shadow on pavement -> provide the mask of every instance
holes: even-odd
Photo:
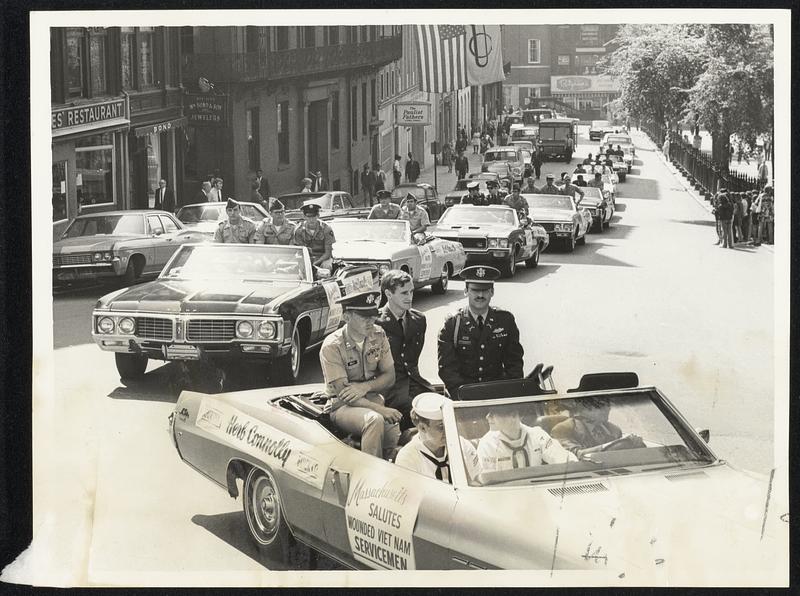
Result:
[[[571,253],[562,252],[559,261],[562,264],[570,264],[604,266],[629,267],[637,267],[637,266],[608,256],[600,253],[599,251],[607,246],[602,240],[604,239],[614,240],[626,237],[630,232],[633,227],[619,224],[612,223],[611,227],[603,232],[602,234],[594,233],[587,236],[587,240],[585,245],[576,246],[575,251]]]
[[[620,203],[618,198],[617,201],[614,206],[615,212],[615,214],[625,212],[627,207],[624,203]],[[612,220],[613,222],[613,217]]]
[[[601,240],[604,238],[613,239],[622,239],[627,237],[635,228],[635,226],[627,225],[619,222],[621,218],[619,218],[615,215],[612,219],[609,227],[605,229],[602,233],[592,232],[587,235],[587,244]],[[576,252],[578,248],[576,247]]]
[[[299,543],[295,543],[289,550],[289,562],[282,562],[278,556],[269,557],[260,553],[250,539],[245,517],[243,511],[234,511],[229,513],[213,515],[194,515],[190,520],[195,524],[203,528],[229,545],[270,570],[310,570],[309,557],[309,548]],[[319,553],[315,570],[333,570],[344,569],[341,565]]]
[[[625,196],[617,196],[617,200],[660,200],[658,184],[655,180],[647,178],[630,179],[630,184],[625,187]]]
[[[694,220],[672,220],[673,222],[681,224],[694,225],[704,226],[709,227],[715,227],[716,223],[714,219],[708,220],[701,220],[698,219]]]

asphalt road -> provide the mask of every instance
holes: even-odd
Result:
[[[725,459],[742,468],[768,474],[773,462],[773,247],[724,249],[715,246],[714,218],[681,187],[640,136],[634,136],[639,145],[636,169],[618,188],[617,212],[609,231],[591,235],[573,254],[546,251],[535,271],[520,267],[515,278],[497,284],[494,303],[515,312],[525,349],[526,370],[541,360],[555,366],[556,385],[563,390],[576,385],[582,373],[609,370],[637,371],[643,385],[657,385],[695,427],[711,429],[711,447]],[[102,352],[90,341],[89,318],[95,299],[110,288],[96,287],[57,294],[53,306],[55,355],[52,367],[37,365],[37,393],[34,401],[35,461],[34,498],[36,538],[25,563],[12,565],[3,579],[26,579],[31,562],[54,583],[171,585],[176,584],[261,584],[266,572],[248,540],[240,503],[179,461],[167,433],[167,418],[177,398],[176,365],[151,362],[144,381],[125,387],[118,378],[112,354]],[[463,283],[454,280],[444,297],[420,289],[414,304],[428,315],[428,333],[421,361],[422,374],[436,380],[436,336],[445,315],[463,300]],[[316,351],[307,354],[300,382],[322,381]],[[546,163],[543,173],[565,171],[563,163]],[[575,158],[597,150],[594,144],[580,146]],[[336,569],[333,563],[322,561],[321,568]],[[276,562],[266,562],[271,569],[281,569]]]

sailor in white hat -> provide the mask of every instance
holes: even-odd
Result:
[[[443,406],[451,400],[437,393],[425,392],[416,396],[412,403],[411,419],[418,431],[411,441],[401,448],[395,459],[396,464],[415,471],[423,475],[452,483],[449,457],[447,452],[442,410]],[[480,472],[479,460],[476,450],[468,440],[460,439],[468,479],[474,479]]]

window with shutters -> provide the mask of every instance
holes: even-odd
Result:
[[[541,63],[540,40],[538,39],[528,39],[528,64],[537,64]]]

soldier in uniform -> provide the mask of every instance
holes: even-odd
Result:
[[[430,223],[429,215],[423,207],[417,206],[417,199],[415,195],[408,193],[406,199],[405,207],[401,211],[399,219],[409,221],[412,234],[425,232]]]
[[[383,328],[389,341],[394,362],[395,383],[386,395],[386,404],[400,411],[404,415],[401,424],[401,431],[411,427],[410,411],[412,399],[421,392],[433,390],[429,382],[419,374],[419,358],[423,348],[427,326],[425,314],[411,308],[414,289],[413,279],[409,273],[399,270],[390,270],[383,274],[380,284],[382,293],[387,301],[380,311],[376,324]]]
[[[587,186],[592,187],[598,188],[602,190],[604,187],[604,183],[602,179],[602,173],[598,172],[595,172],[594,179],[587,184]]]
[[[221,243],[251,243],[256,233],[256,224],[249,219],[242,216],[239,202],[233,199],[229,198],[226,205],[226,212],[228,219],[220,223],[215,233],[214,240]]]
[[[546,184],[538,190],[538,194],[542,194],[557,195],[562,194],[560,188],[554,184],[554,174],[546,174]]]
[[[284,206],[280,201],[276,199],[269,208],[271,218],[264,218],[259,226],[253,239],[253,243],[258,244],[271,244],[288,245],[292,244],[297,225],[286,219]]]
[[[513,186],[511,195],[505,197],[504,204],[518,211],[522,211],[527,216],[529,212],[529,206],[526,199],[520,195],[520,190],[519,185],[515,183]]]
[[[486,206],[489,204],[485,196],[481,193],[479,193],[479,181],[474,181],[467,184],[467,187],[469,194],[462,199],[462,204],[469,204],[479,206]]]
[[[442,412],[443,405],[451,401],[447,398],[434,392],[424,392],[414,398],[410,417],[418,431],[411,441],[401,448],[396,457],[395,464],[417,472],[425,476],[438,479],[448,483],[452,483]],[[480,465],[477,452],[468,440],[460,437],[460,443],[468,478],[472,481],[480,472]]]
[[[310,251],[313,265],[319,267],[330,269],[332,262],[332,246],[335,241],[334,232],[328,224],[318,219],[320,206],[313,203],[302,205],[301,210],[306,219],[295,229],[293,244],[307,247]]]
[[[374,324],[378,314],[379,293],[370,291],[345,296],[337,301],[342,307],[345,325],[331,334],[323,341],[320,352],[320,360],[327,392],[332,402],[331,420],[341,429],[361,437],[361,450],[377,457],[387,457],[395,450],[400,434],[398,424],[402,417],[401,412],[385,405],[382,393],[390,389],[395,381],[394,364],[389,343],[384,330]]]
[[[391,202],[391,192],[386,190],[381,190],[376,194],[380,204],[373,206],[368,215],[367,219],[398,219],[400,215],[401,211],[399,206]]]
[[[523,348],[519,340],[519,331],[512,312],[489,306],[494,292],[494,280],[500,277],[500,272],[492,267],[477,265],[463,269],[461,275],[465,282],[465,294],[468,304],[447,317],[438,337],[438,372],[450,396],[457,400],[459,387],[464,384],[505,379],[521,378],[523,374]]]
[[[488,205],[502,205],[505,195],[501,195],[499,188],[499,184],[495,181],[491,181],[487,182],[487,187],[489,191],[489,195],[486,199]]]

